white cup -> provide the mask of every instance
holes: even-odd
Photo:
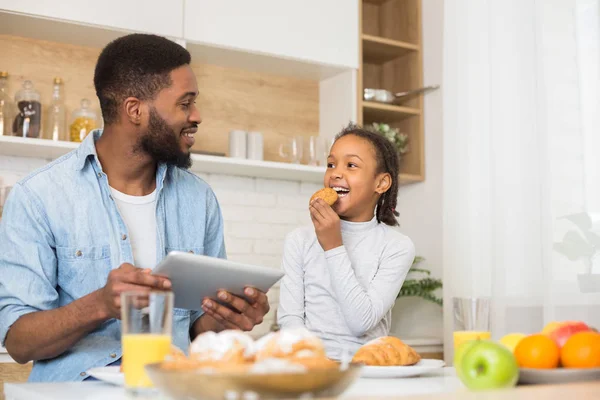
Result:
[[[240,130],[232,130],[229,134],[229,157],[236,158],[246,158],[247,140],[247,132]]]
[[[247,158],[254,160],[263,160],[264,156],[263,137],[262,133],[258,132],[248,132],[247,139]]]

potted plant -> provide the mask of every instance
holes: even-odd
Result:
[[[578,282],[581,293],[600,293],[600,216],[596,214],[587,212],[582,212],[565,216],[558,219],[565,219],[569,221],[579,229],[577,230],[570,230],[566,232],[561,242],[554,242],[553,249],[561,254],[571,261],[577,261],[582,260],[585,266],[585,272],[578,274]]]
[[[435,303],[441,306],[443,305],[443,299],[437,296],[433,293],[438,289],[442,288],[442,279],[432,278],[429,270],[422,268],[417,268],[418,264],[424,261],[424,257],[416,256],[407,277],[397,297],[420,297],[424,299]],[[418,273],[420,277],[417,276]]]
[[[379,134],[383,136],[389,140],[397,149],[400,160],[402,160],[403,155],[409,151],[408,141],[408,135],[400,132],[398,128],[393,128],[385,123],[381,123],[375,122],[368,126],[367,125],[367,129]]]

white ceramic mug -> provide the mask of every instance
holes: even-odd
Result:
[[[263,160],[264,156],[263,137],[262,133],[258,132],[248,132],[247,139],[247,158],[254,160]]]
[[[229,157],[236,158],[246,158],[247,140],[247,132],[240,130],[232,130],[229,134]]]

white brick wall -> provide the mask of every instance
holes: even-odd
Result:
[[[232,260],[276,268],[280,268],[284,238],[286,234],[302,224],[309,224],[308,204],[309,196],[322,186],[318,184],[241,177],[217,174],[197,174],[211,185],[219,201],[225,222],[225,238],[228,256]],[[46,164],[48,160],[0,156],[0,176],[6,184],[12,184],[25,176],[33,170]],[[259,335],[267,331],[274,321],[274,308],[278,301],[279,288],[275,287],[268,293],[272,311],[265,317],[265,322],[254,330],[253,334]]]

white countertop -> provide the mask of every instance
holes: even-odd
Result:
[[[356,381],[340,398],[358,398],[382,396],[416,395],[442,393],[451,393],[466,390],[455,375],[454,368],[448,367],[441,369],[437,372],[424,375],[420,377],[399,379],[367,379],[363,378]],[[99,382],[85,382],[77,383],[5,384],[5,395],[7,400],[98,400],[102,399],[121,400],[128,399],[123,388]],[[152,398],[153,400],[162,399],[167,400],[168,398],[159,395]]]

